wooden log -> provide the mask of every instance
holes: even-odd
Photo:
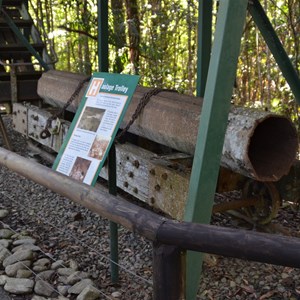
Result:
[[[179,248],[174,246],[166,245],[154,242],[153,245],[153,299],[160,300],[179,300],[185,298],[184,279],[185,276],[183,258],[185,257],[182,252],[184,252]]]
[[[265,234],[252,231],[241,230],[187,222],[180,222],[167,219],[141,207],[128,202],[121,198],[79,182],[39,164],[31,161],[21,156],[0,147],[0,164],[21,175],[83,206],[99,215],[123,226],[131,231],[143,236],[151,241],[174,246],[183,249],[215,254],[275,264],[300,268],[300,239],[269,234]]]
[[[243,175],[262,181],[277,181],[288,172],[295,159],[298,146],[297,132],[290,120],[285,117],[272,114],[268,112],[245,108],[232,107],[229,117],[221,161],[221,165]],[[202,106],[202,99],[170,92],[163,92],[150,98],[151,99],[141,114],[131,127],[130,132],[188,154],[194,155],[195,146]],[[79,83],[85,78],[81,75],[51,70],[43,74],[38,85],[38,94],[47,102],[62,107],[69,98]],[[141,98],[150,89],[138,87],[134,95],[121,127],[125,127],[131,118]],[[71,110],[75,110],[83,94],[84,87],[80,94],[73,102]]]

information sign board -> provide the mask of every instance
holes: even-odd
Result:
[[[58,154],[53,166],[54,170],[71,177],[79,181],[90,185],[94,185],[107,156],[116,134],[130,102],[139,80],[139,76],[131,75],[104,73],[94,73],[83,98],[78,108],[65,140]]]

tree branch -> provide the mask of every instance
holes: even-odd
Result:
[[[92,35],[89,33],[82,30],[73,29],[65,26],[64,25],[61,25],[57,27],[61,29],[62,29],[68,32],[78,33],[89,37],[94,40],[97,40],[97,37]]]

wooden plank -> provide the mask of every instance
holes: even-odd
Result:
[[[0,46],[0,57],[3,59],[12,59],[10,58],[18,59],[22,59],[25,57],[31,56],[30,52],[28,50],[25,46],[15,43],[17,42],[11,43],[8,41],[9,44],[3,45]],[[43,44],[32,44],[32,46],[37,52],[42,53],[44,46]]]
[[[28,128],[28,122],[27,107],[22,104],[18,103],[14,103],[13,108],[13,126],[14,130],[26,136],[27,136],[28,132],[27,130]]]
[[[16,26],[20,28],[31,28],[31,27],[33,23],[31,20],[24,20],[20,19],[18,20],[13,20]],[[3,18],[0,18],[0,29],[6,28],[10,28],[8,24],[7,24]]]
[[[177,219],[182,219],[188,189],[190,168],[183,162],[192,158],[189,155],[177,153],[176,155],[158,155],[150,151],[129,143],[124,144],[116,144],[117,176],[117,186],[122,190],[153,207]],[[51,149],[58,152],[67,133],[70,123],[63,120],[60,133],[44,140],[39,137],[39,133],[43,130],[47,120],[52,114],[33,105],[26,107],[19,103],[14,105],[14,112],[17,112],[13,120],[16,131],[23,133],[27,131],[30,138]],[[100,174],[101,178],[108,179],[108,169],[105,165]],[[27,123],[20,122],[18,117],[27,111],[28,118]],[[55,119],[52,123],[52,127],[56,126]]]
[[[12,44],[17,43],[17,39],[15,35],[12,31],[11,29],[2,29],[2,33],[4,37],[5,43],[6,44],[1,44],[2,46],[8,44]]]
[[[46,122],[51,115],[51,113],[44,110],[40,110],[40,109],[34,106],[28,106],[28,136],[39,143],[48,147],[56,151],[60,148],[63,142],[63,138],[64,138],[67,130],[64,125],[57,135],[53,135],[49,138],[45,139],[41,139],[39,133],[44,129]],[[57,121],[53,120],[51,124],[52,128],[56,128],[54,127],[57,126]],[[67,126],[69,128],[69,121]]]

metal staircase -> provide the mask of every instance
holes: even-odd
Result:
[[[0,0],[0,106],[8,108],[8,111],[12,103],[26,101],[37,103],[40,99],[37,93],[37,82],[44,70],[48,70],[53,68],[53,64],[47,52],[45,43],[42,41],[41,36],[36,27],[28,11],[28,3],[24,0]]]

